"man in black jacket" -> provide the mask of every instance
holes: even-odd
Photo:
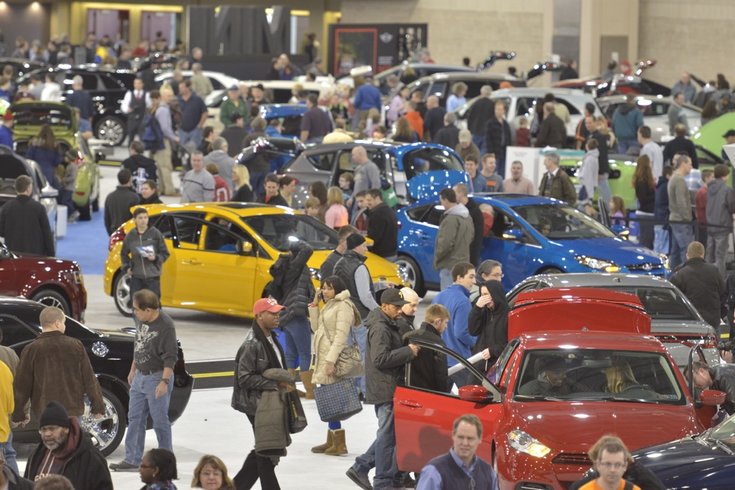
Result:
[[[692,303],[706,321],[715,328],[719,327],[720,321],[726,314],[727,292],[723,278],[716,266],[705,262],[705,249],[702,243],[695,241],[688,245],[686,255],[687,261],[675,270],[670,280],[673,284],[679,288]]]
[[[415,358],[420,348],[412,343],[405,347],[396,320],[401,312],[401,307],[407,303],[401,296],[401,292],[393,287],[384,291],[381,297],[381,306],[370,312],[366,321],[368,328],[367,353],[365,361],[365,373],[367,384],[366,403],[375,405],[375,410],[378,421],[378,429],[375,440],[364,454],[357,457],[354,464],[347,472],[347,476],[362,489],[386,490],[393,487],[393,479],[399,476],[395,458],[395,436],[393,412],[393,396],[396,388],[403,375],[405,364]],[[376,472],[372,488],[370,485],[368,473],[374,464]]]
[[[410,379],[410,386],[427,389],[438,392],[449,392],[450,388],[448,375],[446,355],[430,349],[419,350],[417,357],[411,362]],[[448,326],[449,318],[449,312],[442,304],[432,304],[426,309],[424,321],[418,329],[403,334],[404,341],[409,342],[413,339],[419,339],[434,343],[442,346],[446,345],[441,336]]]
[[[444,115],[446,114],[446,110],[439,105],[439,98],[435,95],[431,95],[427,98],[426,103],[427,110],[424,119],[424,140],[430,142],[431,142],[436,134],[444,125]]]
[[[438,130],[433,139],[434,143],[443,145],[453,149],[459,144],[459,128],[455,125],[456,119],[456,115],[450,112],[445,114],[444,119],[444,127]]]
[[[132,188],[137,194],[142,194],[142,186],[147,181],[157,181],[157,168],[154,160],[144,155],[145,149],[144,145],[141,141],[135,140],[130,144],[129,148],[130,156],[122,162],[122,168],[127,169],[130,173],[132,177]]]
[[[494,106],[494,116],[489,119],[487,123],[485,138],[486,152],[495,154],[498,173],[500,176],[505,177],[505,172],[506,148],[512,144],[511,130],[506,118],[506,109],[504,100],[496,100]]]
[[[494,107],[493,102],[490,98],[493,88],[489,85],[483,85],[480,90],[480,96],[470,107],[467,114],[467,120],[468,128],[472,135],[472,141],[479,149],[481,154],[486,153],[485,137],[487,122],[493,117]]]
[[[457,198],[458,203],[464,204],[468,211],[472,220],[474,229],[473,239],[470,246],[470,261],[474,266],[479,266],[480,262],[484,235],[484,218],[478,203],[468,196],[468,189],[466,184],[456,184],[453,188]]]
[[[6,247],[14,252],[25,253],[51,257],[55,255],[54,240],[45,208],[32,198],[33,183],[29,176],[21,175],[15,181],[16,198],[6,203],[0,210],[0,237],[4,238]]]
[[[334,275],[335,267],[337,263],[344,255],[347,250],[347,238],[354,233],[358,233],[357,229],[349,225],[347,225],[340,228],[338,232],[338,243],[336,247],[325,260],[321,266],[319,272],[321,278],[326,278]]]
[[[395,213],[388,205],[383,202],[380,189],[370,189],[366,197],[366,204],[369,211],[367,235],[373,240],[372,252],[391,261],[397,260],[397,236],[398,232],[397,217]]]
[[[24,475],[27,479],[37,481],[51,474],[59,474],[68,478],[76,489],[102,490],[113,489],[111,478],[104,456],[94,447],[88,434],[82,430],[77,417],[69,417],[64,407],[57,402],[50,402],[42,413],[39,423],[39,431],[42,440],[28,460]]]
[[[109,236],[121,225],[133,217],[129,208],[139,204],[140,198],[133,189],[132,184],[132,176],[130,170],[124,168],[119,171],[117,176],[119,184],[115,190],[106,197],[104,208],[104,217],[105,227]]]

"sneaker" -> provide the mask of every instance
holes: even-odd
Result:
[[[137,471],[140,465],[135,465],[124,460],[118,463],[112,463],[108,467],[114,471]]]
[[[68,221],[69,223],[73,223],[77,221],[80,215],[81,214],[77,211],[75,211],[70,215],[68,217]]]
[[[365,490],[373,490],[372,484],[370,482],[368,475],[363,473],[359,473],[352,467],[347,470],[346,475],[351,480],[357,485],[361,488]]]

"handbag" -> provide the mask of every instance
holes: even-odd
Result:
[[[318,412],[321,420],[325,422],[333,422],[345,420],[358,413],[362,410],[362,405],[359,399],[358,392],[353,379],[346,378],[331,384],[324,384],[317,386],[314,390],[314,394]]]
[[[286,401],[288,413],[288,423],[289,433],[294,434],[303,431],[308,424],[304,410],[296,390],[287,393]]]
[[[363,376],[364,370],[364,366],[361,353],[358,346],[353,330],[349,329],[352,339],[352,345],[346,346],[340,353],[335,363],[335,372],[334,376],[338,378],[350,378]],[[333,344],[333,339],[329,337],[326,327],[324,333],[328,340]]]

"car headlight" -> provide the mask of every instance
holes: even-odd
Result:
[[[670,266],[669,259],[667,255],[665,254],[659,254],[659,257],[662,262],[663,267],[667,270],[669,270]]]
[[[523,431],[519,429],[511,430],[507,435],[507,440],[511,447],[516,450],[530,455],[537,458],[542,458],[551,452],[551,449],[543,444],[539,441]]]
[[[312,279],[313,279],[320,282],[321,281],[321,277],[320,272],[318,269],[309,267],[309,272],[310,272]]]
[[[592,269],[599,270],[610,273],[619,272],[620,267],[610,261],[586,256],[576,256],[575,259],[581,264]]]

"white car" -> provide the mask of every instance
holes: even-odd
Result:
[[[568,138],[573,138],[578,124],[584,116],[585,104],[592,103],[595,107],[595,115],[601,115],[602,112],[591,95],[580,90],[572,89],[537,88],[513,88],[509,89],[494,90],[490,97],[492,101],[500,100],[504,101],[506,108],[506,116],[514,135],[521,117],[527,118],[530,127],[536,114],[536,105],[547,93],[552,93],[556,99],[556,103],[564,106],[569,114],[569,118],[565,123]],[[459,128],[467,128],[466,119],[469,109],[479,97],[470,100],[455,111]]]
[[[238,85],[241,82],[235,78],[220,72],[206,71],[202,71],[203,75],[207,77],[212,84],[213,92],[208,95],[205,100],[205,103],[209,104],[209,101],[221,96],[227,92],[228,88],[234,85]],[[159,86],[166,82],[170,83],[173,79],[173,71],[169,71],[160,74],[155,77],[155,82]],[[186,79],[190,78],[193,72],[189,70],[185,70],[181,72],[185,80]]]
[[[644,124],[651,128],[653,141],[660,142],[666,142],[672,138],[669,131],[668,111],[672,103],[672,98],[659,95],[636,95],[636,104],[643,113]],[[598,104],[607,118],[611,120],[615,111],[620,105],[624,104],[626,99],[625,95],[602,96],[596,99]],[[687,119],[690,134],[696,133],[701,125],[701,109],[691,104],[684,104],[683,110]]]

